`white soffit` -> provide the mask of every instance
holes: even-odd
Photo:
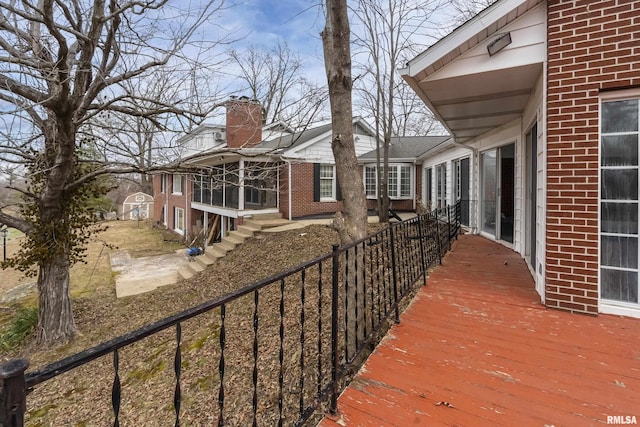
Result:
[[[542,0],[501,0],[472,19],[410,62],[406,68],[400,71],[404,78],[458,142],[463,142],[518,118],[524,110],[541,76],[546,55],[546,3]],[[486,46],[499,35],[507,32],[511,33],[512,43],[493,56],[489,56]]]

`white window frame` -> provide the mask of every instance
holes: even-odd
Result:
[[[174,230],[180,232],[184,232],[185,228],[185,211],[184,209],[179,207],[175,207],[174,210]]]
[[[599,311],[603,313],[640,317],[640,299],[637,303],[606,299],[602,297],[602,269],[611,270],[635,272],[638,276],[640,282],[640,249],[639,247],[637,268],[611,267],[601,265],[602,260],[602,256],[599,257],[598,264],[598,285]],[[638,130],[634,132],[629,132],[606,134],[602,133],[602,112],[604,103],[618,101],[635,100],[638,104],[639,112],[640,110],[640,90],[636,90],[606,93],[601,94],[600,100],[599,135],[599,179],[602,180],[602,173],[604,170],[620,168],[627,169],[637,169],[640,177],[640,156],[636,165],[622,166],[603,166],[602,151],[601,147],[602,143],[602,137],[609,135],[631,135],[636,134],[640,145],[640,112],[638,119]],[[614,202],[606,199],[602,199],[602,181],[598,188],[598,207],[599,211],[598,242],[598,253],[601,254],[602,248],[602,237],[610,235],[612,236],[637,238],[640,246],[640,229],[637,234],[619,233],[607,233],[602,231],[602,221],[603,217],[602,210],[603,203]],[[640,193],[637,201],[640,211]]]
[[[435,178],[435,208],[442,208],[448,205],[447,192],[447,166],[446,162],[434,166]]]
[[[172,194],[183,194],[184,188],[183,189],[184,183],[184,177],[181,175],[175,174],[173,175],[172,188]]]
[[[161,174],[160,177],[160,192],[162,193],[166,193],[166,174]]]
[[[319,177],[320,183],[320,194],[319,194],[321,202],[326,201],[336,201],[337,198],[336,193],[336,172],[335,165],[329,164],[321,164],[320,167]],[[331,190],[329,195],[328,193],[323,194],[323,182],[330,182],[330,186]],[[331,171],[331,176],[323,176],[323,171],[326,172],[329,170]]]
[[[388,186],[389,200],[405,200],[413,198],[414,190],[414,182],[412,165],[408,163],[389,164],[389,173],[388,182],[395,180],[395,188],[391,185]],[[367,199],[376,199],[378,195],[378,172],[377,165],[373,164],[363,166],[363,179],[365,187],[365,191]],[[372,186],[370,180],[372,176],[367,174],[369,170],[373,170],[373,178],[375,181]],[[407,179],[409,186],[403,190],[403,177]],[[370,192],[371,188],[375,188],[375,195]]]

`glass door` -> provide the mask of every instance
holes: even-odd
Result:
[[[497,161],[496,163],[497,150],[493,149],[482,153],[481,158],[481,230],[496,237],[496,220],[497,188]]]
[[[481,231],[491,235],[498,239],[513,243],[514,229],[514,206],[515,184],[515,143],[481,153]]]

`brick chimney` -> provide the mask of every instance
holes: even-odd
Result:
[[[262,141],[262,107],[259,102],[252,100],[247,97],[232,97],[226,104],[226,136],[228,148],[243,148],[253,147]]]

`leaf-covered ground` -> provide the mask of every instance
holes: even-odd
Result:
[[[281,294],[279,285],[260,291],[257,318],[260,326],[257,338],[253,334],[255,297],[252,293],[227,306],[225,328],[224,406],[223,411],[225,425],[251,425],[255,392],[259,425],[273,425],[279,416],[282,399],[284,424],[288,425],[296,418],[301,394],[305,405],[315,390],[318,372],[315,366],[327,363],[328,354],[318,354],[315,348],[319,334],[321,343],[328,346],[328,334],[317,328],[318,316],[313,314],[318,303],[328,304],[327,289],[318,291],[316,286],[308,286],[304,304],[309,307],[304,329],[300,327],[300,286],[285,283]],[[276,233],[260,233],[193,278],[140,295],[116,299],[114,289],[99,287],[91,294],[77,297],[74,301],[74,310],[81,335],[72,343],[50,350],[39,349],[29,342],[17,353],[6,356],[27,356],[32,370],[210,299],[227,293],[329,252],[338,239],[337,233],[327,225],[312,225],[303,229]],[[161,426],[173,424],[175,420],[174,396],[176,381],[174,358],[177,346],[176,329],[172,328],[119,351],[119,379],[122,384],[120,426]],[[28,399],[28,426],[100,426],[113,424],[111,396],[115,373],[112,354],[37,386]],[[220,309],[182,323],[180,348],[181,426],[208,426],[216,423],[219,416],[221,336]],[[280,301],[286,308],[283,322],[284,338],[280,340]],[[279,355],[281,343],[284,348],[281,387]],[[259,343],[258,364],[253,356],[254,339]],[[318,272],[309,271],[309,281],[317,280]],[[258,387],[252,387],[255,365]],[[301,353],[307,364],[300,366]]]

